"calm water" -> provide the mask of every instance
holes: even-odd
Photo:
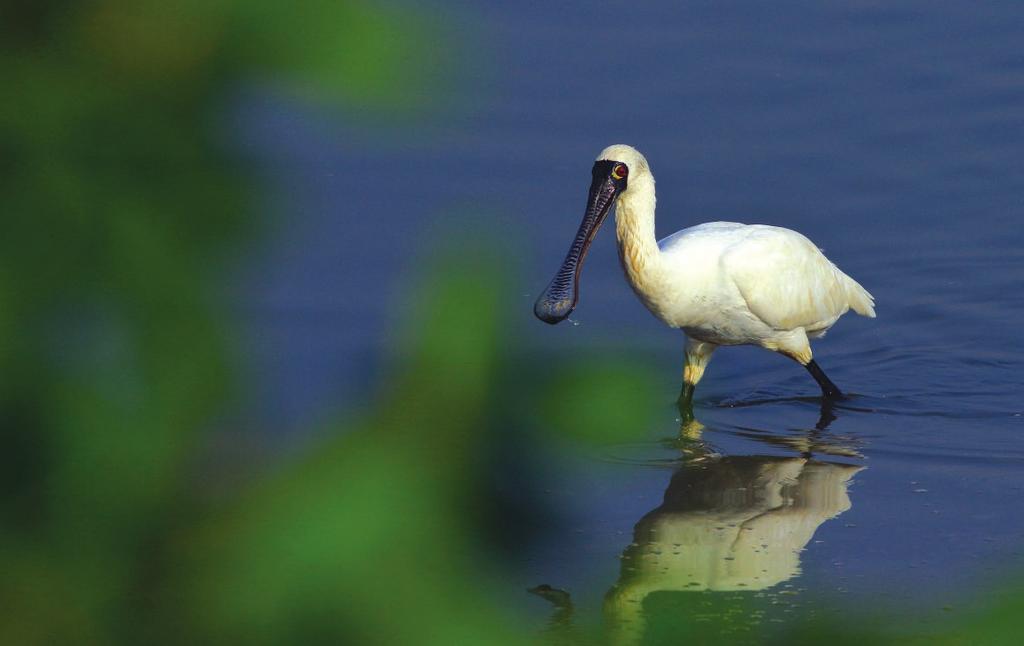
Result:
[[[536,355],[570,362],[581,348],[633,353],[664,378],[662,424],[637,431],[636,443],[586,453],[567,447],[536,447],[546,466],[531,477],[560,514],[514,552],[508,595],[540,627],[550,607],[523,589],[544,582],[572,593],[580,613],[597,613],[604,593],[617,583],[620,597],[710,587],[763,593],[767,622],[812,607],[843,609],[871,601],[877,609],[933,622],[961,610],[998,576],[1023,566],[1024,377],[1022,370],[1024,175],[1019,161],[1024,150],[1024,8],[1016,3],[792,3],[597,3],[583,12],[524,1],[501,8],[466,1],[443,7],[473,49],[450,107],[425,122],[394,130],[338,125],[290,105],[251,99],[242,110],[238,139],[267,163],[290,217],[282,235],[255,257],[237,304],[248,323],[252,373],[261,397],[252,419],[287,435],[362,399],[389,344],[388,321],[402,310],[402,272],[453,222],[470,222],[512,241],[521,262],[512,327]],[[700,438],[683,448],[664,441],[680,432],[671,401],[678,386],[682,338],[653,319],[635,299],[619,273],[611,231],[599,235],[586,265],[576,326],[549,327],[532,319],[531,304],[559,263],[582,214],[592,159],[605,145],[630,142],[645,153],[658,180],[658,236],[701,222],[720,219],[777,224],[804,232],[877,298],[877,320],[847,315],[815,348],[817,360],[840,387],[856,396],[823,416],[810,377],[789,361],[756,349],[725,349],[717,354],[696,394]],[[672,555],[673,545],[698,544],[701,550]]]

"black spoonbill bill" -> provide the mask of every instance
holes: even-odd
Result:
[[[721,345],[754,345],[786,355],[804,366],[816,380],[826,398],[842,398],[842,393],[813,360],[809,339],[822,336],[849,308],[866,317],[875,317],[872,295],[828,260],[810,240],[798,232],[774,226],[725,222],[712,222],[689,227],[659,241],[655,237],[655,180],[642,153],[628,145],[613,145],[603,150],[594,163],[587,207],[582,222],[562,266],[534,306],[535,316],[552,325],[566,319],[577,305],[581,267],[594,236],[615,202],[615,220],[619,257],[628,282],[643,304],[662,322],[686,334],[681,408],[691,411],[693,393],[715,349]]]

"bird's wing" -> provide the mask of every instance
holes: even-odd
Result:
[[[774,329],[785,330],[803,327],[809,332],[826,329],[849,308],[846,282],[850,280],[824,256],[812,242],[793,230],[763,225],[748,226],[744,235],[728,246],[721,255],[722,270],[735,284],[753,314]]]

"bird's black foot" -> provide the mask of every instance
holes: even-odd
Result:
[[[839,389],[827,376],[816,363],[812,358],[805,366],[808,371],[814,378],[819,385],[825,398],[832,400],[839,400],[846,398]]]
[[[821,402],[819,418],[815,426],[815,430],[820,432],[826,430],[831,423],[837,418],[833,410],[835,400],[825,397]]]
[[[694,420],[693,407],[693,397],[695,385],[684,381],[683,387],[678,399],[677,404],[681,417],[681,421],[684,423],[690,422]]]

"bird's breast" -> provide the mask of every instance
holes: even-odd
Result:
[[[670,327],[681,329],[691,338],[720,345],[757,343],[768,331],[764,324],[750,312],[743,297],[732,283],[710,268],[697,263],[686,269],[670,265],[661,266],[658,271],[649,270],[635,275],[625,268],[628,281],[640,300],[654,316]]]

